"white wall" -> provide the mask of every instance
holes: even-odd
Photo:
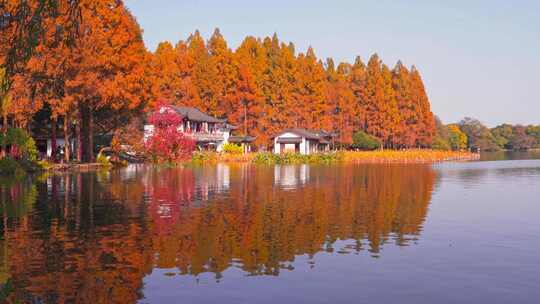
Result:
[[[308,145],[307,141],[305,138],[298,135],[294,133],[288,132],[286,132],[279,135],[274,138],[274,154],[278,154],[282,153],[281,148],[281,144],[278,143],[278,139],[281,138],[301,138],[301,141],[299,145],[299,153],[302,154],[309,154]],[[285,144],[285,149],[287,150],[291,149],[294,150],[295,146],[295,144]]]
[[[46,153],[46,157],[52,157],[52,143],[51,139],[48,139],[47,142]],[[56,146],[59,147],[61,148],[59,149],[64,149],[65,145],[65,141],[64,138],[57,138],[56,141]],[[70,151],[75,151],[75,140],[73,139],[71,139],[69,149],[70,147]]]
[[[154,131],[154,125],[149,124],[145,124],[144,127],[144,142],[146,142],[147,141],[149,137],[151,137]]]
[[[52,143],[51,139],[48,139],[47,142],[47,148],[46,155],[47,157],[51,157],[52,155]],[[61,148],[62,149],[64,148],[65,144],[64,139],[62,138],[57,138],[56,141],[56,146]]]
[[[223,135],[224,140],[220,142],[218,142],[218,144],[216,148],[216,151],[219,152],[223,151],[223,146],[227,143],[230,136],[230,130],[226,129],[223,129],[219,130]]]

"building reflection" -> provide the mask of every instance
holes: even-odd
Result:
[[[280,186],[285,189],[293,189],[299,186],[304,184],[308,181],[309,177],[309,171],[310,167],[305,164],[300,165],[276,165],[274,168],[274,184]]]
[[[67,174],[19,183],[0,183],[2,216],[2,235],[0,241],[0,282],[7,291],[6,302],[62,303],[66,302],[129,303],[141,298],[144,292],[142,281],[155,268],[175,268],[181,274],[194,276],[211,271],[218,279],[227,268],[238,267],[248,275],[278,275],[294,262],[296,256],[306,254],[312,257],[319,251],[362,252],[377,258],[382,247],[390,245],[404,246],[419,238],[426,215],[436,177],[434,170],[427,166],[323,166],[319,167],[295,166],[258,167],[246,165],[219,165],[214,166],[167,168],[132,167],[127,170],[96,173]],[[351,240],[347,248],[334,248],[337,240]]]

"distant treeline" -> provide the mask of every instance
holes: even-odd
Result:
[[[470,118],[466,118],[456,124],[443,125],[437,118],[437,135],[433,143],[434,148],[443,150],[450,149],[455,150],[470,149],[476,151],[496,151],[504,149],[509,150],[526,150],[534,148],[540,148],[540,125],[527,125],[529,126],[517,125],[503,124],[493,128],[489,128],[476,119]]]

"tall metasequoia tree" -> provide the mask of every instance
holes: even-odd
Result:
[[[431,144],[436,132],[435,122],[433,113],[431,112],[429,100],[422,80],[419,71],[413,66],[411,70],[411,83],[412,101],[416,104],[419,121],[418,129],[416,129],[417,135],[417,140],[416,145],[420,147],[429,147]]]
[[[293,99],[296,103],[295,109],[297,110],[295,124],[312,129],[327,129],[331,126],[330,107],[326,97],[325,74],[322,62],[318,61],[311,46],[305,55],[301,54],[298,56]]]
[[[237,90],[242,92],[242,87],[245,88],[243,91],[249,92],[249,97],[253,98],[245,101],[247,113],[248,130],[247,134],[256,136],[256,145],[266,145],[270,135],[264,123],[268,117],[265,111],[265,107],[266,99],[262,91],[264,80],[264,75],[266,67],[266,51],[263,46],[261,41],[253,37],[247,37],[241,44],[235,52],[236,60],[239,65],[239,85]],[[233,122],[237,123],[242,121],[241,117],[243,113],[234,112],[237,114],[232,116]],[[238,109],[238,107],[233,108]]]
[[[381,62],[377,54],[373,54],[369,60],[367,68],[366,93],[365,107],[366,109],[366,131],[384,141],[386,141],[388,135],[385,129],[384,119],[385,83],[382,73]]]
[[[218,73],[217,68],[210,58],[210,54],[205,42],[199,32],[198,30],[188,38],[188,50],[189,54],[193,59],[195,63],[193,70],[193,82],[198,90],[198,94],[201,100],[201,110],[214,114],[218,112],[218,94],[221,85],[218,80]]]
[[[241,129],[243,135],[249,135],[249,130],[256,130],[256,128],[259,110],[257,101],[259,96],[253,76],[250,71],[246,66],[243,65],[239,67],[239,72],[237,80],[233,87],[234,91],[230,93],[229,102],[229,118],[231,122],[237,124]],[[253,135],[257,136],[258,134],[254,133]]]
[[[93,151],[94,119],[96,110],[108,109],[108,119],[114,119],[140,107],[148,98],[149,89],[145,80],[147,76],[147,70],[143,63],[147,61],[148,55],[143,43],[140,28],[121,1],[111,0],[101,0],[97,1],[81,0],[81,34],[75,42],[75,46],[69,54],[67,74],[65,85],[65,95],[75,102],[79,123],[76,130],[82,130],[83,134],[77,134],[78,146],[85,148],[82,157],[84,161],[93,161],[94,155]]]
[[[400,130],[397,142],[397,145],[401,147],[412,147],[416,145],[419,120],[416,104],[412,101],[411,83],[410,74],[407,68],[403,65],[400,60],[393,69],[393,85],[397,103],[401,119],[400,122]]]
[[[351,65],[346,63],[340,63],[336,69],[333,61],[330,57],[326,62],[327,84],[327,97],[331,120],[332,130],[337,134],[339,142],[345,144],[352,144],[352,135],[358,123],[359,103],[356,102],[356,98],[350,84],[351,71],[352,69]]]
[[[383,123],[385,130],[385,135],[383,138],[387,147],[394,148],[398,140],[399,134],[401,132],[400,127],[400,117],[397,103],[395,95],[396,95],[392,85],[392,73],[386,64],[382,64],[382,75],[384,82],[384,101],[382,110],[383,118]]]
[[[16,96],[16,105],[6,110],[4,117],[12,116],[15,126],[26,126],[32,117],[42,106],[45,95],[36,93],[40,86],[45,87],[50,86],[50,80],[46,77],[34,77],[29,60],[35,59],[39,52],[39,48],[45,45],[57,48],[72,48],[74,40],[79,36],[80,14],[80,0],[33,0],[29,1],[3,0],[0,4],[0,59],[0,65],[6,76],[0,84],[2,95],[8,94]]]
[[[360,57],[356,57],[354,64],[351,67],[349,78],[349,85],[354,96],[355,100],[355,108],[357,109],[354,115],[356,116],[356,123],[354,126],[355,130],[360,130],[367,131],[367,93],[366,89],[367,83],[367,73],[365,64],[362,61]]]
[[[226,115],[228,111],[228,107],[234,97],[235,85],[239,82],[237,82],[239,70],[236,62],[236,58],[218,29],[216,28],[208,43],[208,49],[210,56],[210,67],[215,69],[216,82],[214,88],[215,92],[213,93],[215,100],[216,108],[213,114],[222,117]]]

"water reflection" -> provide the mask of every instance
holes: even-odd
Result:
[[[405,247],[418,239],[426,216],[436,177],[435,170],[428,166],[287,166],[263,167],[218,165],[204,167],[165,169],[134,167],[111,172],[70,174],[12,181],[0,181],[1,196],[0,283],[9,301],[54,303],[61,302],[132,303],[143,296],[143,278],[151,273],[153,268],[176,269],[179,274],[196,276],[211,271],[219,281],[227,268],[235,267],[249,275],[278,275],[283,271],[293,270],[295,257],[306,254],[316,263],[315,254],[320,251],[346,253],[366,251],[371,257],[379,257],[383,246],[388,243]],[[350,240],[349,246],[335,248],[337,240]]]
[[[521,151],[507,151],[487,152],[483,152],[480,159],[483,161],[490,161],[511,160],[515,160],[536,159],[540,159],[540,150],[536,149],[535,150]]]
[[[278,185],[285,189],[293,189],[299,186],[304,184],[308,181],[309,175],[309,171],[310,167],[305,164],[301,165],[276,165],[274,168],[274,181],[275,185]]]

